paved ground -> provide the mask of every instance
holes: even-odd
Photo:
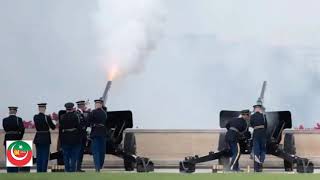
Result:
[[[177,173],[123,173],[123,171],[112,171],[112,173],[105,171],[101,173],[95,173],[91,172],[85,173],[44,173],[6,174],[4,173],[0,174],[0,179],[9,180],[44,180],[42,179],[51,180],[89,180],[104,180],[108,179],[117,180],[176,180],[210,180],[214,179],[225,180],[288,180],[306,180],[304,179],[313,180],[320,180],[320,174],[296,174],[274,173],[263,173],[259,174],[249,173],[214,173],[216,174],[208,173],[181,174]]]
[[[272,174],[273,173],[294,174],[297,172],[286,172],[282,169],[265,169],[264,172]],[[155,173],[179,173],[179,170],[177,169],[155,169]],[[118,173],[136,173],[135,171],[131,172],[127,172],[122,169],[104,169],[103,172]],[[210,169],[197,169],[195,173],[212,173],[212,170]],[[320,169],[315,169],[315,174],[320,174]],[[94,170],[92,169],[85,169],[86,172],[94,172]],[[2,169],[1,168],[0,173],[6,173],[6,170]],[[36,171],[37,170],[33,169],[32,168],[31,173],[35,173]],[[225,173],[221,171],[220,171],[217,173]],[[251,172],[253,172],[252,168],[250,171]],[[242,173],[246,173],[248,172],[244,172]]]

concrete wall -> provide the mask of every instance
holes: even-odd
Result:
[[[213,151],[217,150],[219,136],[220,130],[131,130],[128,132],[135,132],[137,143],[137,149],[138,155],[148,157],[155,162],[156,166],[176,167],[179,161],[183,160],[185,156],[198,155],[206,155],[209,151]],[[320,166],[320,131],[288,131],[285,133],[294,133],[295,137],[297,151],[297,155],[309,158],[313,160],[317,166]],[[269,156],[268,155],[265,166],[276,167],[282,167],[283,161],[275,157]],[[119,159],[110,155],[106,157],[106,166],[122,166],[122,160]],[[56,152],[56,141],[58,134],[57,130],[51,133],[53,143],[51,146],[51,152]],[[241,157],[241,165],[244,166],[251,165],[254,163],[245,155]],[[4,147],[0,145],[0,167],[4,167]],[[34,136],[34,130],[27,130],[24,139],[27,140],[32,140]],[[84,162],[85,166],[92,167],[92,157],[86,154]],[[3,142],[4,133],[1,129],[0,134],[0,142]],[[201,164],[204,166],[210,166],[218,162],[208,162],[210,163]],[[50,164],[55,164],[55,161],[51,161]]]
[[[206,155],[210,151],[217,151],[218,145],[219,133],[222,131],[198,130],[186,131],[182,130],[176,131],[145,131],[144,130],[135,132],[137,139],[139,153],[151,158],[162,165],[176,165],[178,161],[183,160],[184,157],[192,155]],[[311,159],[316,160],[316,165],[320,166],[320,131],[292,131],[295,135],[297,155],[310,158]],[[282,167],[283,161],[278,158],[268,155],[265,166],[270,166],[272,167],[277,166]],[[241,164],[245,166],[253,164],[247,155],[243,155],[241,158]],[[211,163],[206,163],[206,165],[211,165],[217,162],[213,162]]]

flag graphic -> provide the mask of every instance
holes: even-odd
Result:
[[[6,144],[7,144],[6,155],[6,166],[9,167],[31,167],[33,164],[32,142],[33,141],[7,141]]]

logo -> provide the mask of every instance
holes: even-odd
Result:
[[[33,164],[32,142],[33,141],[7,141],[6,144],[7,144],[6,155],[6,166],[9,167],[31,167]]]

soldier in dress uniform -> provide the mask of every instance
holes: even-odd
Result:
[[[77,169],[76,167],[77,172],[85,172],[85,171],[81,169],[84,153],[85,148],[87,143],[87,127],[89,126],[88,119],[88,118],[90,111],[87,110],[85,101],[83,100],[76,102],[77,106],[77,114],[80,120],[80,124],[81,128],[80,133],[81,145],[80,150],[79,157],[77,161]]]
[[[98,99],[96,100],[95,101],[95,109],[90,113],[89,117],[89,121],[91,129],[90,137],[92,141],[92,145],[91,145],[94,163],[96,172],[100,172],[100,171],[103,167],[104,162],[105,158],[106,148],[107,125],[107,112],[105,107],[103,107],[103,100],[99,99]]]
[[[233,171],[240,171],[239,166],[239,161],[238,163],[241,154],[240,150],[239,139],[243,134],[247,132],[248,126],[247,120],[248,122],[250,118],[250,111],[248,110],[243,110],[240,117],[231,119],[227,124],[226,126],[227,130],[226,137],[226,141],[231,151],[232,159],[231,157],[230,170]]]
[[[51,138],[50,129],[54,130],[56,127],[51,118],[51,116],[45,114],[46,110],[46,103],[39,103],[38,106],[39,113],[35,115],[33,119],[35,124],[36,132],[34,139],[34,143],[36,147],[36,154],[37,160],[36,158],[37,168],[37,172],[47,172],[47,169],[50,151]]]
[[[80,133],[81,128],[80,124],[80,120],[78,116],[75,112],[73,108],[74,108],[74,104],[72,103],[65,103],[66,113],[62,115],[60,120],[59,121],[59,133],[61,146],[63,154],[64,163],[66,172],[75,172],[76,170],[76,163],[79,156],[80,148],[81,144]]]
[[[254,110],[254,114],[251,116],[250,123],[251,127],[254,129],[253,134],[253,141],[254,167],[254,171],[257,172],[262,172],[264,160],[265,160],[266,148],[266,143],[267,139],[266,135],[267,125],[266,117],[264,113],[264,108],[263,106],[258,104],[253,106]]]
[[[3,128],[5,132],[4,145],[6,150],[6,141],[18,140],[22,140],[25,130],[22,118],[21,118],[16,115],[18,107],[12,106],[9,107],[9,116],[3,119]],[[7,167],[7,172],[10,173],[19,172],[19,168],[15,167]]]

